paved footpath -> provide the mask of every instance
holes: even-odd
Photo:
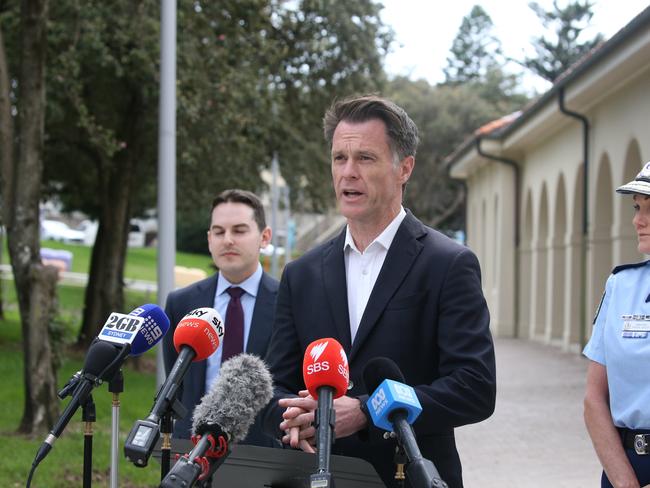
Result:
[[[497,364],[497,400],[495,413],[491,418],[478,424],[463,427],[456,430],[457,443],[463,465],[463,476],[465,488],[582,488],[599,487],[601,469],[584,426],[582,410],[587,360],[577,353],[564,352],[554,347],[517,339],[497,339],[495,344]]]

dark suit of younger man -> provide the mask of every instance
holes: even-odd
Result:
[[[467,248],[424,225],[408,211],[393,240],[362,317],[355,340],[351,343],[346,287],[344,252],[345,230],[336,238],[314,249],[286,267],[280,284],[273,335],[266,357],[276,384],[275,396],[264,412],[264,427],[267,432],[279,437],[283,434],[279,429],[283,409],[276,404],[279,398],[290,397],[303,388],[302,365],[304,350],[315,339],[334,336],[343,346],[349,358],[351,387],[347,394],[365,403],[368,393],[363,382],[363,370],[369,359],[380,356],[388,357],[399,365],[407,383],[415,388],[423,409],[414,426],[418,444],[424,457],[433,461],[450,488],[462,486],[461,466],[454,438],[455,427],[480,421],[490,416],[494,409],[496,389],[494,352],[489,326],[489,314],[481,288],[479,264],[474,254]],[[332,453],[364,458],[372,463],[386,484],[394,485],[394,442],[384,440],[379,429],[371,426],[366,430],[335,441]]]
[[[173,338],[175,327],[185,314],[199,307],[213,307],[219,273],[211,277],[170,293],[167,300],[165,310],[173,327],[164,338],[163,346],[166,374],[170,372],[177,357],[176,351],[173,345]],[[260,281],[251,322],[251,329],[245,351],[264,358],[272,331],[275,303],[279,282],[264,272]],[[205,393],[206,369],[206,360],[192,363],[185,377],[178,397],[188,411],[186,417],[176,421],[173,435],[177,438],[189,438],[192,424],[192,412]],[[242,443],[268,447],[273,447],[279,444],[263,433],[259,417]]]

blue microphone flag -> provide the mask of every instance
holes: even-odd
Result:
[[[393,428],[390,418],[391,414],[397,410],[402,410],[407,412],[407,423],[412,424],[423,410],[413,388],[405,384],[389,379],[387,379],[382,382],[368,399],[367,406],[374,425],[382,429],[391,432]]]

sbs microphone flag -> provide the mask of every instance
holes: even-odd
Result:
[[[349,383],[349,369],[347,357],[345,351],[341,345],[336,339],[330,338],[324,338],[312,342],[307,348],[304,355],[303,364],[303,377],[306,387],[309,392],[315,399],[319,399],[319,391],[322,387],[326,386],[332,389],[334,399],[344,395],[347,391]]]
[[[303,362],[303,378],[306,386],[311,396],[317,399],[317,408],[314,414],[314,424],[317,434],[318,471],[310,476],[310,483],[312,487],[326,488],[333,485],[332,476],[330,472],[331,447],[333,442],[335,423],[335,411],[333,407],[333,399],[338,398],[346,394],[349,383],[349,367],[346,353],[340,343],[332,338],[324,338],[312,342],[305,351]]]

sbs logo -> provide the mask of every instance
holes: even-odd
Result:
[[[318,361],[319,358],[322,354],[326,348],[329,342],[330,341],[326,341],[324,342],[316,345],[311,349],[310,354],[314,362]]]

